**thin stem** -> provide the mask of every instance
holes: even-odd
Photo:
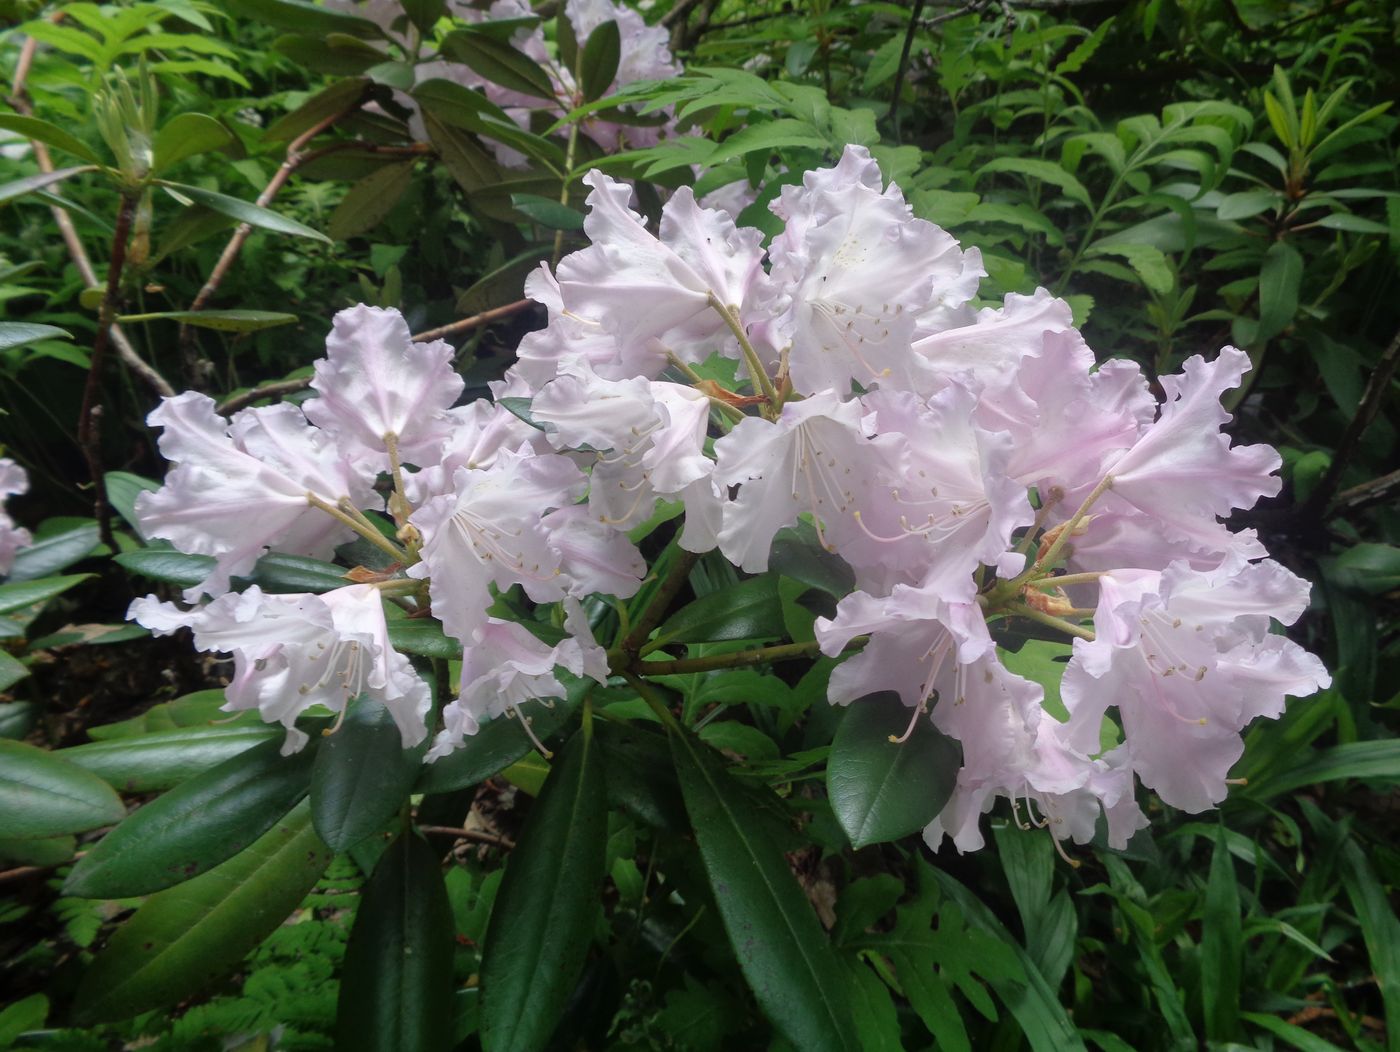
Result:
[[[398,561],[403,562],[407,557],[406,553],[382,534],[367,520],[359,521],[338,507],[309,491],[304,495],[308,504],[325,512]]]
[[[1048,577],[1035,582],[1035,587],[1057,587],[1095,582],[1112,571],[1091,571],[1052,577]]]
[[[573,169],[581,121],[577,119],[571,126],[567,144],[559,203],[564,206],[568,205],[569,191],[573,176]],[[551,260],[551,269],[557,266],[562,254],[564,235],[564,229],[556,229]],[[579,59],[581,63],[583,49],[579,48]],[[577,84],[578,78],[576,73],[575,81]]]
[[[1024,617],[1028,619],[1047,626],[1077,638],[1093,641],[1096,637],[1093,631],[1022,604],[1014,604],[1008,608],[1008,612],[1014,616]]]
[[[140,191],[128,186],[122,192],[114,232],[109,266],[77,428],[77,439],[85,457],[94,488],[94,510],[101,538],[109,547],[116,548],[111,532],[110,513],[103,483],[100,424],[102,409],[101,376],[111,329],[117,314],[121,279],[126,260],[128,238]]]
[[[621,651],[629,657],[638,653],[654,629],[665,615],[675,597],[684,585],[700,555],[677,548],[674,562],[640,618],[636,622],[621,644]]]
[[[662,723],[670,729],[679,729],[681,725],[664,703],[655,693],[652,688],[636,675],[625,670],[620,673],[626,681],[637,693],[640,698],[655,712]]]
[[[485,325],[502,318],[516,314],[532,306],[534,301],[526,298],[499,307],[491,309],[446,325],[411,336],[414,342],[426,342]]]
[[[510,850],[515,847],[515,842],[509,838],[463,828],[434,825],[420,825],[416,826],[420,832],[429,835],[453,836],[458,839],[471,841]]]
[[[1024,554],[1029,552],[1036,536],[1041,532],[1046,518],[1050,512],[1063,498],[1064,494],[1062,490],[1057,487],[1053,487],[1046,501],[1037,512],[1030,528],[1014,550],[1019,553]]]
[[[814,656],[820,652],[819,645],[815,641],[758,648],[697,658],[659,661],[639,661],[630,667],[637,675],[648,676],[674,675],[744,667],[773,662],[791,660]]]
[[[406,523],[411,510],[405,491],[401,459],[398,443],[398,436],[392,432],[388,432],[383,437],[390,464],[394,492],[389,504],[389,509],[396,525],[401,529]]]
[[[776,410],[781,405],[778,393],[747,336],[737,316],[711,292],[707,295],[709,303],[722,317],[728,327],[737,339],[747,367],[754,383],[768,402],[771,409]]]

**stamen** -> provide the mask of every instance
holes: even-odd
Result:
[[[550,750],[546,748],[535,734],[530,724],[530,719],[523,714],[518,705],[513,705],[506,711],[513,714],[518,719],[527,736],[537,750],[547,759],[552,759],[554,755]]]

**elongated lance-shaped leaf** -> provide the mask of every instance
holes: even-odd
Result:
[[[340,727],[322,742],[314,764],[311,787],[313,823],[322,839],[335,851],[345,851],[383,827],[404,805],[418,775],[427,741],[414,748],[404,749],[400,732],[387,708],[362,696],[351,701],[350,710]]]
[[[791,1043],[805,1052],[834,1052],[860,1049],[848,1000],[846,975],[778,846],[751,812],[750,801],[714,752],[677,727],[670,732],[672,754],[700,851],[729,938],[742,970],[762,1009]]]
[[[516,847],[511,853],[485,936],[482,969],[482,1042],[485,1052],[535,1052],[546,1045],[580,976],[598,911],[598,892],[604,876],[607,806],[601,758],[588,717],[584,724],[563,749],[531,811]]]
[[[336,1048],[348,1052],[438,1052],[452,1047],[452,999],[453,917],[438,858],[418,833],[402,832],[379,860],[363,893],[346,951],[337,1013]]]
[[[21,742],[0,738],[0,838],[40,839],[80,832],[122,820],[126,809],[111,788],[94,774],[52,753]]]
[[[236,967],[243,957],[286,919],[315,884],[333,856],[312,831],[308,808],[302,803],[253,844],[218,867],[182,885],[152,896],[116,934],[93,962],[79,987],[73,1019],[80,1024],[125,1018],[153,1008],[177,1004]]]
[[[64,887],[67,894],[90,898],[122,898],[154,892],[191,879],[235,855],[264,834],[307,793],[315,751],[311,747],[289,757],[279,756],[280,741],[272,740],[256,746],[195,777],[139,810],[105,837],[73,868]]]

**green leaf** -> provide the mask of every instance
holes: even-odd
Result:
[[[1338,212],[1327,215],[1316,221],[1317,226],[1329,229],[1360,233],[1387,234],[1390,228],[1384,224],[1345,212]]]
[[[208,577],[216,565],[216,560],[210,556],[188,554],[165,548],[152,547],[120,553],[113,557],[116,562],[128,571],[158,582],[174,584],[183,588],[193,587]]]
[[[222,687],[190,693],[170,702],[154,705],[136,717],[122,721],[88,728],[88,736],[96,741],[138,737],[170,730],[218,725],[223,727],[237,722],[244,725],[257,724],[259,714],[253,710],[243,710],[230,714],[223,709],[227,697]]]
[[[595,733],[607,774],[607,790],[609,803],[648,825],[674,833],[688,832],[688,822],[665,737],[636,723],[600,721],[595,725]]]
[[[73,859],[76,848],[76,839],[72,834],[49,838],[28,840],[20,839],[0,839],[0,858],[18,865],[55,866],[65,864]]]
[[[777,575],[768,573],[713,592],[684,606],[666,621],[657,634],[654,643],[658,645],[782,637],[784,630]]]
[[[197,993],[237,966],[244,956],[284,922],[320,878],[333,855],[317,838],[304,803],[275,823],[260,839],[212,871],[148,899],[95,958],[80,984],[72,1015],[78,1025],[125,1018],[150,1009],[174,1005]]]
[[[825,151],[833,145],[808,122],[789,117],[747,125],[715,146],[703,163],[707,166],[712,166],[759,151],[769,154],[782,148],[803,148]]]
[[[1004,172],[1029,177],[1057,186],[1071,200],[1088,207],[1092,207],[1088,192],[1077,178],[1059,165],[1051,161],[1027,157],[1008,157],[994,158],[975,172],[974,181],[980,181],[985,175]]]
[[[158,130],[155,138],[153,172],[159,174],[189,157],[226,147],[237,141],[236,137],[219,121],[205,114],[185,112],[176,115]]]
[[[58,327],[44,324],[13,322],[0,322],[0,351],[5,351],[50,339],[72,339],[72,334]]]
[[[251,202],[191,185],[159,180],[159,184],[171,191],[177,198],[196,203],[252,226],[329,243],[330,239],[310,227]]]
[[[1240,994],[1243,946],[1239,891],[1233,863],[1222,826],[1218,832],[1205,892],[1202,922],[1200,982],[1206,1037],[1213,1041],[1227,1041],[1239,1033]]]
[[[855,573],[843,559],[823,546],[810,522],[802,521],[795,527],[781,529],[775,536],[769,554],[769,570],[840,599],[850,593],[855,586]]]
[[[584,216],[574,209],[555,200],[531,194],[516,193],[511,195],[511,202],[514,208],[535,222],[551,230],[582,230],[584,225]],[[604,23],[611,26],[615,23]]]
[[[0,185],[0,204],[26,195],[81,173],[97,170],[92,164],[61,169],[46,173],[39,173]]]
[[[327,232],[334,241],[342,241],[364,234],[376,227],[389,213],[412,184],[415,162],[407,161],[402,163],[387,165],[355,183],[338,205],[328,224]]]
[[[249,19],[251,24],[267,25],[319,37],[334,33],[346,34],[367,39],[382,39],[383,31],[372,21],[353,15],[329,9],[306,0],[227,0],[227,7]]]
[[[1266,252],[1260,273],[1259,290],[1259,327],[1252,343],[1262,344],[1277,335],[1292,322],[1298,310],[1299,292],[1304,266],[1302,255],[1287,241],[1275,241]]]
[[[346,1052],[438,1052],[452,1047],[454,922],[437,855],[417,833],[402,832],[380,858],[363,892],[346,950],[337,1009],[335,1047]]]
[[[17,613],[61,595],[78,584],[95,576],[90,573],[55,577],[47,577],[39,580],[8,583],[0,586],[0,616]]]
[[[417,28],[426,36],[430,36],[433,28],[438,20],[443,17],[446,12],[446,0],[402,0],[402,6],[410,21]]]
[[[598,894],[604,876],[607,834],[606,792],[600,755],[593,738],[591,721],[586,717],[582,728],[570,739],[548,775],[507,864],[485,937],[481,970],[481,1031],[484,1052],[528,1052],[544,1048],[560,1019],[581,972],[599,911]]]
[[[19,1036],[29,1031],[38,1030],[42,1027],[48,1016],[49,1004],[47,997],[41,993],[36,993],[7,1006],[0,1014],[0,1048],[9,1048]]]
[[[123,323],[169,320],[196,327],[231,332],[246,333],[298,322],[298,316],[288,313],[241,309],[224,310],[172,311],[120,316],[116,320]]]
[[[462,656],[462,646],[460,641],[446,635],[440,622],[430,618],[400,618],[388,622],[388,638],[395,649],[408,654],[450,660],[460,660]]]
[[[1340,1047],[1302,1028],[1277,1017],[1251,1012],[1242,1012],[1242,1018],[1265,1030],[1290,1046],[1305,1052],[1343,1052]]]
[[[362,696],[352,701],[341,725],[321,743],[313,768],[310,792],[314,825],[320,838],[335,851],[344,852],[381,828],[400,811],[417,779],[427,741],[414,748],[405,748],[398,728],[387,708]]]
[[[1353,591],[1375,596],[1400,588],[1400,547],[1364,542],[1349,548],[1329,564],[1328,579],[1340,587]]]
[[[29,139],[39,141],[76,157],[92,165],[102,165],[102,159],[93,149],[60,127],[42,119],[14,114],[0,114],[0,129],[17,132]]]
[[[423,767],[415,792],[432,793],[447,792],[477,784],[505,769],[530,753],[534,745],[516,718],[501,716],[489,721],[452,753]],[[544,743],[568,724],[586,687],[581,683],[571,687],[569,700],[554,700],[552,709],[541,704],[525,706],[532,732]]]
[[[277,593],[324,592],[347,586],[348,582],[342,567],[313,558],[273,552],[269,552],[260,557],[249,579],[268,592]]]
[[[0,738],[0,839],[40,839],[81,832],[121,821],[126,815],[124,806],[109,786],[94,774],[47,751],[18,741]]]
[[[106,488],[106,500],[123,519],[136,531],[136,499],[143,493],[153,493],[162,486],[154,479],[148,479],[128,471],[110,471],[102,477],[102,483]]]
[[[1397,916],[1393,902],[1382,885],[1366,856],[1355,841],[1348,839],[1342,850],[1341,877],[1353,910],[1357,916],[1371,965],[1379,987],[1385,1012],[1388,1052],[1400,1051],[1400,920]]]
[[[910,710],[893,692],[881,692],[852,701],[836,732],[826,771],[828,793],[838,821],[856,849],[894,840],[924,829],[939,813],[950,799],[962,761],[959,743],[938,731],[922,712],[910,723]],[[912,727],[912,732],[903,743],[890,740],[905,734]]]
[[[1223,221],[1236,221],[1254,216],[1276,207],[1282,199],[1276,191],[1257,189],[1232,193],[1222,198],[1216,209],[1217,218]]]
[[[584,103],[594,101],[606,93],[616,78],[621,54],[620,29],[616,19],[599,23],[590,33],[579,60],[579,81]]]
[[[1101,241],[1092,246],[1085,255],[1090,257],[1106,255],[1118,256],[1126,260],[1146,288],[1158,294],[1166,294],[1175,287],[1175,276],[1165,254],[1158,248],[1145,244],[1116,242],[1110,243]]]
[[[31,581],[52,575],[91,554],[100,544],[97,525],[89,521],[55,533],[48,534],[16,553],[9,577],[10,582]]]
[[[65,894],[87,898],[122,898],[154,892],[188,880],[226,861],[263,835],[308,792],[315,750],[309,747],[289,757],[280,756],[281,741],[273,740],[249,749],[196,776],[140,809],[95,845],[71,872],[64,886]]]
[[[849,1003],[848,988],[841,966],[781,851],[752,811],[750,799],[726,770],[720,757],[680,728],[670,728],[673,759],[709,881],[734,952],[760,1006],[786,1039],[805,1052],[860,1049]]]
[[[458,29],[448,34],[441,43],[442,52],[463,63],[479,74],[498,86],[554,102],[555,94],[548,74],[534,61],[507,42],[475,29]]]
[[[262,743],[272,740],[281,741],[284,735],[280,729],[259,724],[234,726],[208,726],[177,729],[149,735],[111,739],[59,750],[56,755],[90,771],[121,792],[144,793],[168,790]]]
[[[351,77],[336,81],[310,98],[298,108],[275,121],[264,133],[264,138],[272,142],[293,140],[326,119],[351,110],[364,95],[370,83],[362,78]]]
[[[8,690],[13,684],[25,678],[31,674],[29,668],[7,651],[0,650],[0,691]]]
[[[26,701],[0,702],[0,739],[21,739],[26,736],[37,718],[38,710],[34,703]]]
[[[470,196],[501,183],[500,169],[492,157],[470,136],[443,123],[430,112],[424,111],[423,116],[424,125],[432,145],[457,184]]]

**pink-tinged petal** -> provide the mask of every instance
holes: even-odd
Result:
[[[335,436],[345,451],[386,471],[390,465],[384,435],[395,434],[403,462],[422,465],[433,462],[450,426],[444,414],[460,396],[465,383],[452,367],[453,349],[446,341],[414,342],[407,324],[399,311],[361,305],[337,313],[326,343],[327,356],[316,363],[312,387],[319,396],[302,404],[306,418]]]
[[[616,381],[604,379],[586,368],[559,376],[544,386],[531,402],[530,415],[548,428],[548,441],[556,449],[576,449],[589,448],[600,451],[616,450],[625,453],[638,449],[660,424],[648,381],[642,378]]]
[[[1169,537],[1186,540],[1201,551],[1219,551],[1228,546],[1227,533],[1217,520],[1234,510],[1251,508],[1260,497],[1276,495],[1282,482],[1274,473],[1282,461],[1271,447],[1260,445],[1231,447],[1229,438],[1219,430],[1230,418],[1219,402],[1223,392],[1236,386],[1251,364],[1246,354],[1227,346],[1212,363],[1196,355],[1184,363],[1182,375],[1162,378],[1167,397],[1157,421],[1146,429],[1138,442],[1108,465],[1107,472],[1113,476],[1113,496],[1158,519]]]
[[[1244,644],[1224,656],[1221,663],[1229,665],[1232,680],[1242,691],[1241,707],[1236,719],[1243,724],[1260,717],[1277,718],[1283,714],[1286,697],[1307,697],[1330,686],[1332,677],[1319,658],[1282,636],[1270,634],[1257,644]]]
[[[1072,326],[1072,313],[1067,303],[1054,297],[1045,289],[1038,289],[1033,296],[1009,294],[1002,308],[981,310],[972,324],[940,331],[917,339],[912,350],[925,361],[933,374],[945,381],[956,379],[977,389],[999,385],[1016,372],[1023,358],[1040,354],[1045,334],[1065,331]]]
[[[361,507],[371,504],[373,473],[350,467],[325,434],[309,426],[296,406],[285,405],[245,410],[228,422],[216,414],[211,398],[192,392],[164,400],[148,417],[149,424],[164,428],[159,448],[174,465],[160,490],[139,495],[135,510],[144,536],[168,540],[181,551],[214,556],[218,563],[208,579],[185,592],[191,602],[205,592],[217,594],[227,590],[231,576],[248,573],[266,550],[324,558],[354,533],[307,501],[308,492],[331,504],[346,496]]]
[[[538,453],[548,452],[550,446],[542,433],[502,406],[480,399],[448,411],[451,430],[437,462],[405,476],[406,494],[413,505],[421,505],[433,497],[453,492],[453,480],[458,469],[463,468],[473,470],[491,468],[501,450],[516,451],[526,445]]]
[[[624,598],[634,595],[647,571],[645,559],[624,533],[598,521],[587,506],[576,505],[552,511],[541,520],[551,546],[557,553],[570,595],[583,597],[594,593]]]
[[[576,676],[586,676],[601,684],[606,684],[610,674],[610,663],[605,649],[597,643],[582,604],[574,597],[566,597],[563,603],[565,614],[565,627],[570,636],[561,642],[556,649],[557,662]]]
[[[0,458],[0,501],[10,496],[21,495],[27,492],[29,488],[29,481],[26,471],[18,464],[10,458]]]
[[[1179,560],[1201,571],[1214,568],[1227,558],[1246,560],[1263,558],[1267,553],[1252,529],[1230,533],[1222,530],[1225,551],[1204,553],[1196,550],[1185,540],[1166,540],[1156,520],[1125,503],[1115,506],[1111,490],[1105,497],[1104,506],[1114,510],[1090,515],[1066,548],[1067,563],[1071,572],[1098,571],[1127,567],[1161,570]],[[1063,510],[1070,502],[1066,500],[1061,505],[1061,520],[1074,510]]]

